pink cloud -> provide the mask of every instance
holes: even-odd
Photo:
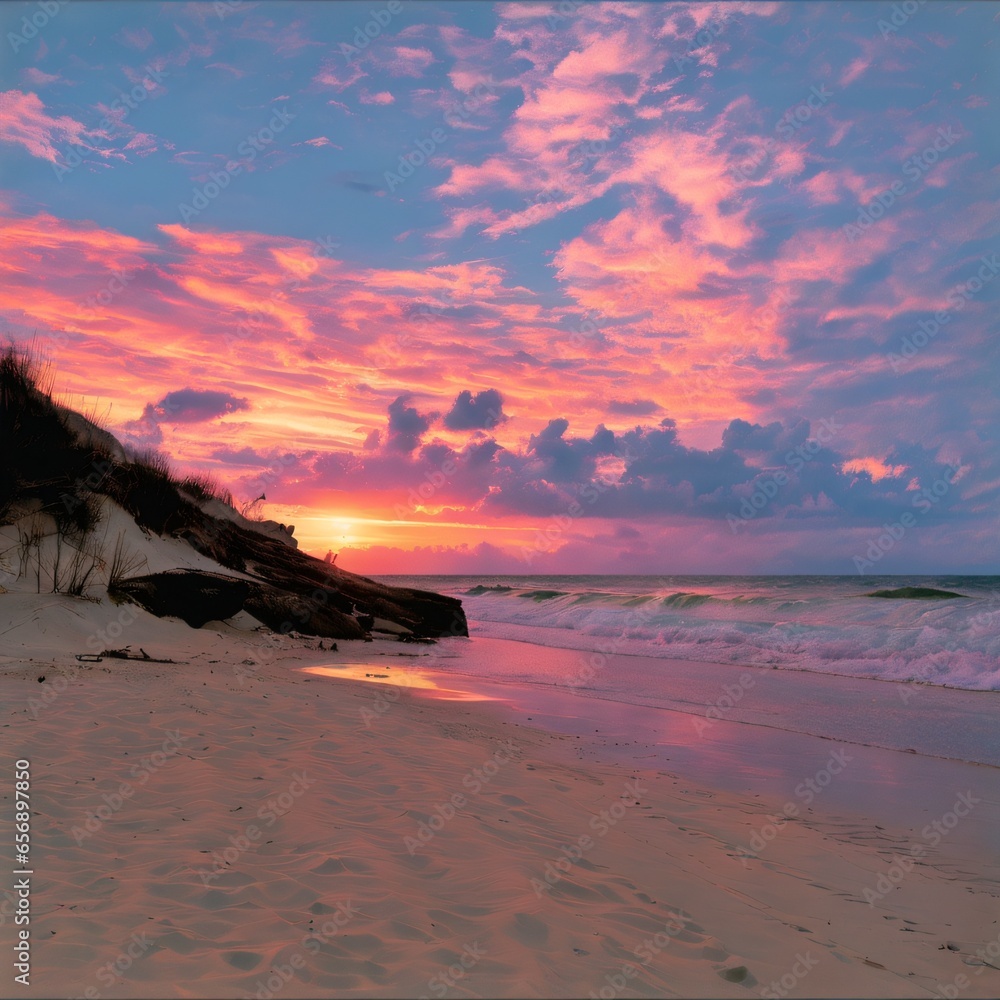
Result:
[[[57,163],[62,153],[56,145],[80,145],[105,155],[107,151],[96,149],[88,140],[92,137],[105,137],[103,133],[89,128],[69,116],[53,117],[46,112],[45,105],[36,94],[12,90],[0,93],[0,141],[22,146],[33,156]]]
[[[362,67],[360,60],[353,60],[345,66],[341,64],[339,60],[326,62],[314,78],[315,82],[323,86],[333,87],[337,92],[342,92],[367,75]]]
[[[847,472],[866,472],[875,482],[888,477],[900,477],[907,471],[906,465],[891,465],[878,458],[869,456],[848,461],[842,465],[842,471]]]
[[[395,99],[393,95],[387,91],[382,91],[374,93],[362,88],[359,99],[362,104],[377,105],[388,105],[394,103]]]
[[[143,27],[138,29],[122,28],[115,36],[121,43],[139,51],[144,51],[153,43],[153,36],[147,28]]]
[[[158,144],[158,137],[149,133],[136,131],[124,148],[132,151],[141,156],[147,156],[156,151],[160,148]]]
[[[878,66],[884,58],[884,44],[879,38],[869,38],[859,37],[855,40],[862,50],[860,55],[848,63],[841,71],[838,82],[841,87],[848,87],[862,76],[873,66]]]
[[[533,226],[626,186],[664,191],[676,199],[689,214],[685,229],[692,237],[729,246],[745,246],[754,235],[744,208],[734,212],[723,204],[737,193],[727,149],[728,108],[707,133],[695,133],[681,123],[691,111],[701,110],[697,99],[675,95],[665,99],[656,92],[669,84],[652,83],[670,60],[671,48],[655,41],[663,37],[693,38],[704,25],[750,14],[769,16],[778,9],[775,5],[711,4],[681,10],[654,5],[632,6],[592,3],[560,18],[559,31],[532,31],[536,19],[552,17],[553,9],[539,5],[502,5],[496,38],[515,47],[514,57],[528,60],[533,65],[516,80],[524,95],[503,135],[505,148],[478,164],[452,162],[450,177],[434,191],[443,200],[503,190],[524,196],[524,207],[489,210],[479,206],[444,207],[451,222],[436,235],[455,235],[484,217],[484,234],[494,237]],[[787,147],[774,155],[771,169],[782,177],[796,176],[805,166],[802,151]],[[454,30],[445,39],[456,50],[472,43]]]
[[[599,83],[604,84],[608,76],[619,74],[634,74],[641,77],[649,76],[654,67],[659,69],[666,57],[665,51],[654,55],[654,44],[651,39],[642,39],[634,31],[625,28],[610,35],[595,33],[588,39],[584,49],[570,51],[551,71],[554,79],[583,86]]]
[[[754,233],[746,219],[747,209],[726,213],[721,206],[736,192],[737,183],[732,174],[730,158],[718,148],[716,135],[685,132],[673,127],[628,142],[629,162],[612,173],[608,183],[654,186],[673,197],[691,213],[685,228],[692,236],[706,243],[718,243],[732,248],[747,245]],[[783,156],[794,156],[794,151],[781,149]]]
[[[242,79],[248,72],[227,63],[221,62],[206,63],[206,68],[218,69],[223,70],[231,74],[238,79]]]
[[[21,78],[30,86],[43,86],[58,81],[60,76],[46,73],[36,67],[27,67],[21,71]]]
[[[296,57],[307,49],[315,47],[326,47],[326,43],[310,36],[304,29],[304,21],[296,21],[286,25],[280,25],[268,18],[253,16],[246,18],[234,33],[236,37],[263,42],[273,51],[285,58]]]
[[[430,49],[405,46],[393,46],[388,50],[392,55],[379,57],[379,63],[395,76],[407,76],[419,78],[428,67],[436,61]]]

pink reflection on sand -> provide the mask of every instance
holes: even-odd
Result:
[[[442,686],[431,672],[418,668],[396,669],[364,663],[348,663],[342,664],[301,668],[303,672],[338,679],[347,679],[392,686],[416,692],[443,701],[489,701],[496,699],[480,691],[459,690]]]

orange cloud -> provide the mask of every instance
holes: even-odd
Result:
[[[874,457],[863,457],[845,462],[841,467],[844,472],[854,473],[865,472],[875,481],[890,477],[896,478],[903,475],[907,470],[906,465],[892,465]]]

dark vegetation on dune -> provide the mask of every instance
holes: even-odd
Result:
[[[0,524],[12,524],[27,513],[51,515],[59,536],[82,548],[100,523],[103,497],[115,501],[148,533],[179,539],[238,576],[190,570],[135,576],[142,560],[130,559],[119,544],[113,553],[95,553],[95,560],[109,569],[108,593],[112,600],[130,600],[156,615],[178,617],[194,627],[231,617],[243,609],[273,630],[334,638],[367,638],[378,617],[421,637],[469,634],[460,600],[428,592],[384,585],[340,569],[299,551],[285,534],[254,529],[253,523],[236,516],[232,495],[207,476],[177,479],[163,456],[153,451],[127,455],[117,442],[84,419],[55,404],[36,361],[11,347],[0,353]],[[216,517],[205,509],[206,501],[219,501],[234,509],[234,518]],[[95,433],[80,435],[79,426],[91,428]]]
[[[889,599],[934,599],[961,598],[967,596],[953,592],[924,587],[904,587],[893,589],[887,589],[866,593],[865,596]]]

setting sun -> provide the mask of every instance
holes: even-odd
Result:
[[[340,519],[331,522],[331,540],[343,545],[352,544],[359,541],[355,529],[355,524],[351,521]]]

